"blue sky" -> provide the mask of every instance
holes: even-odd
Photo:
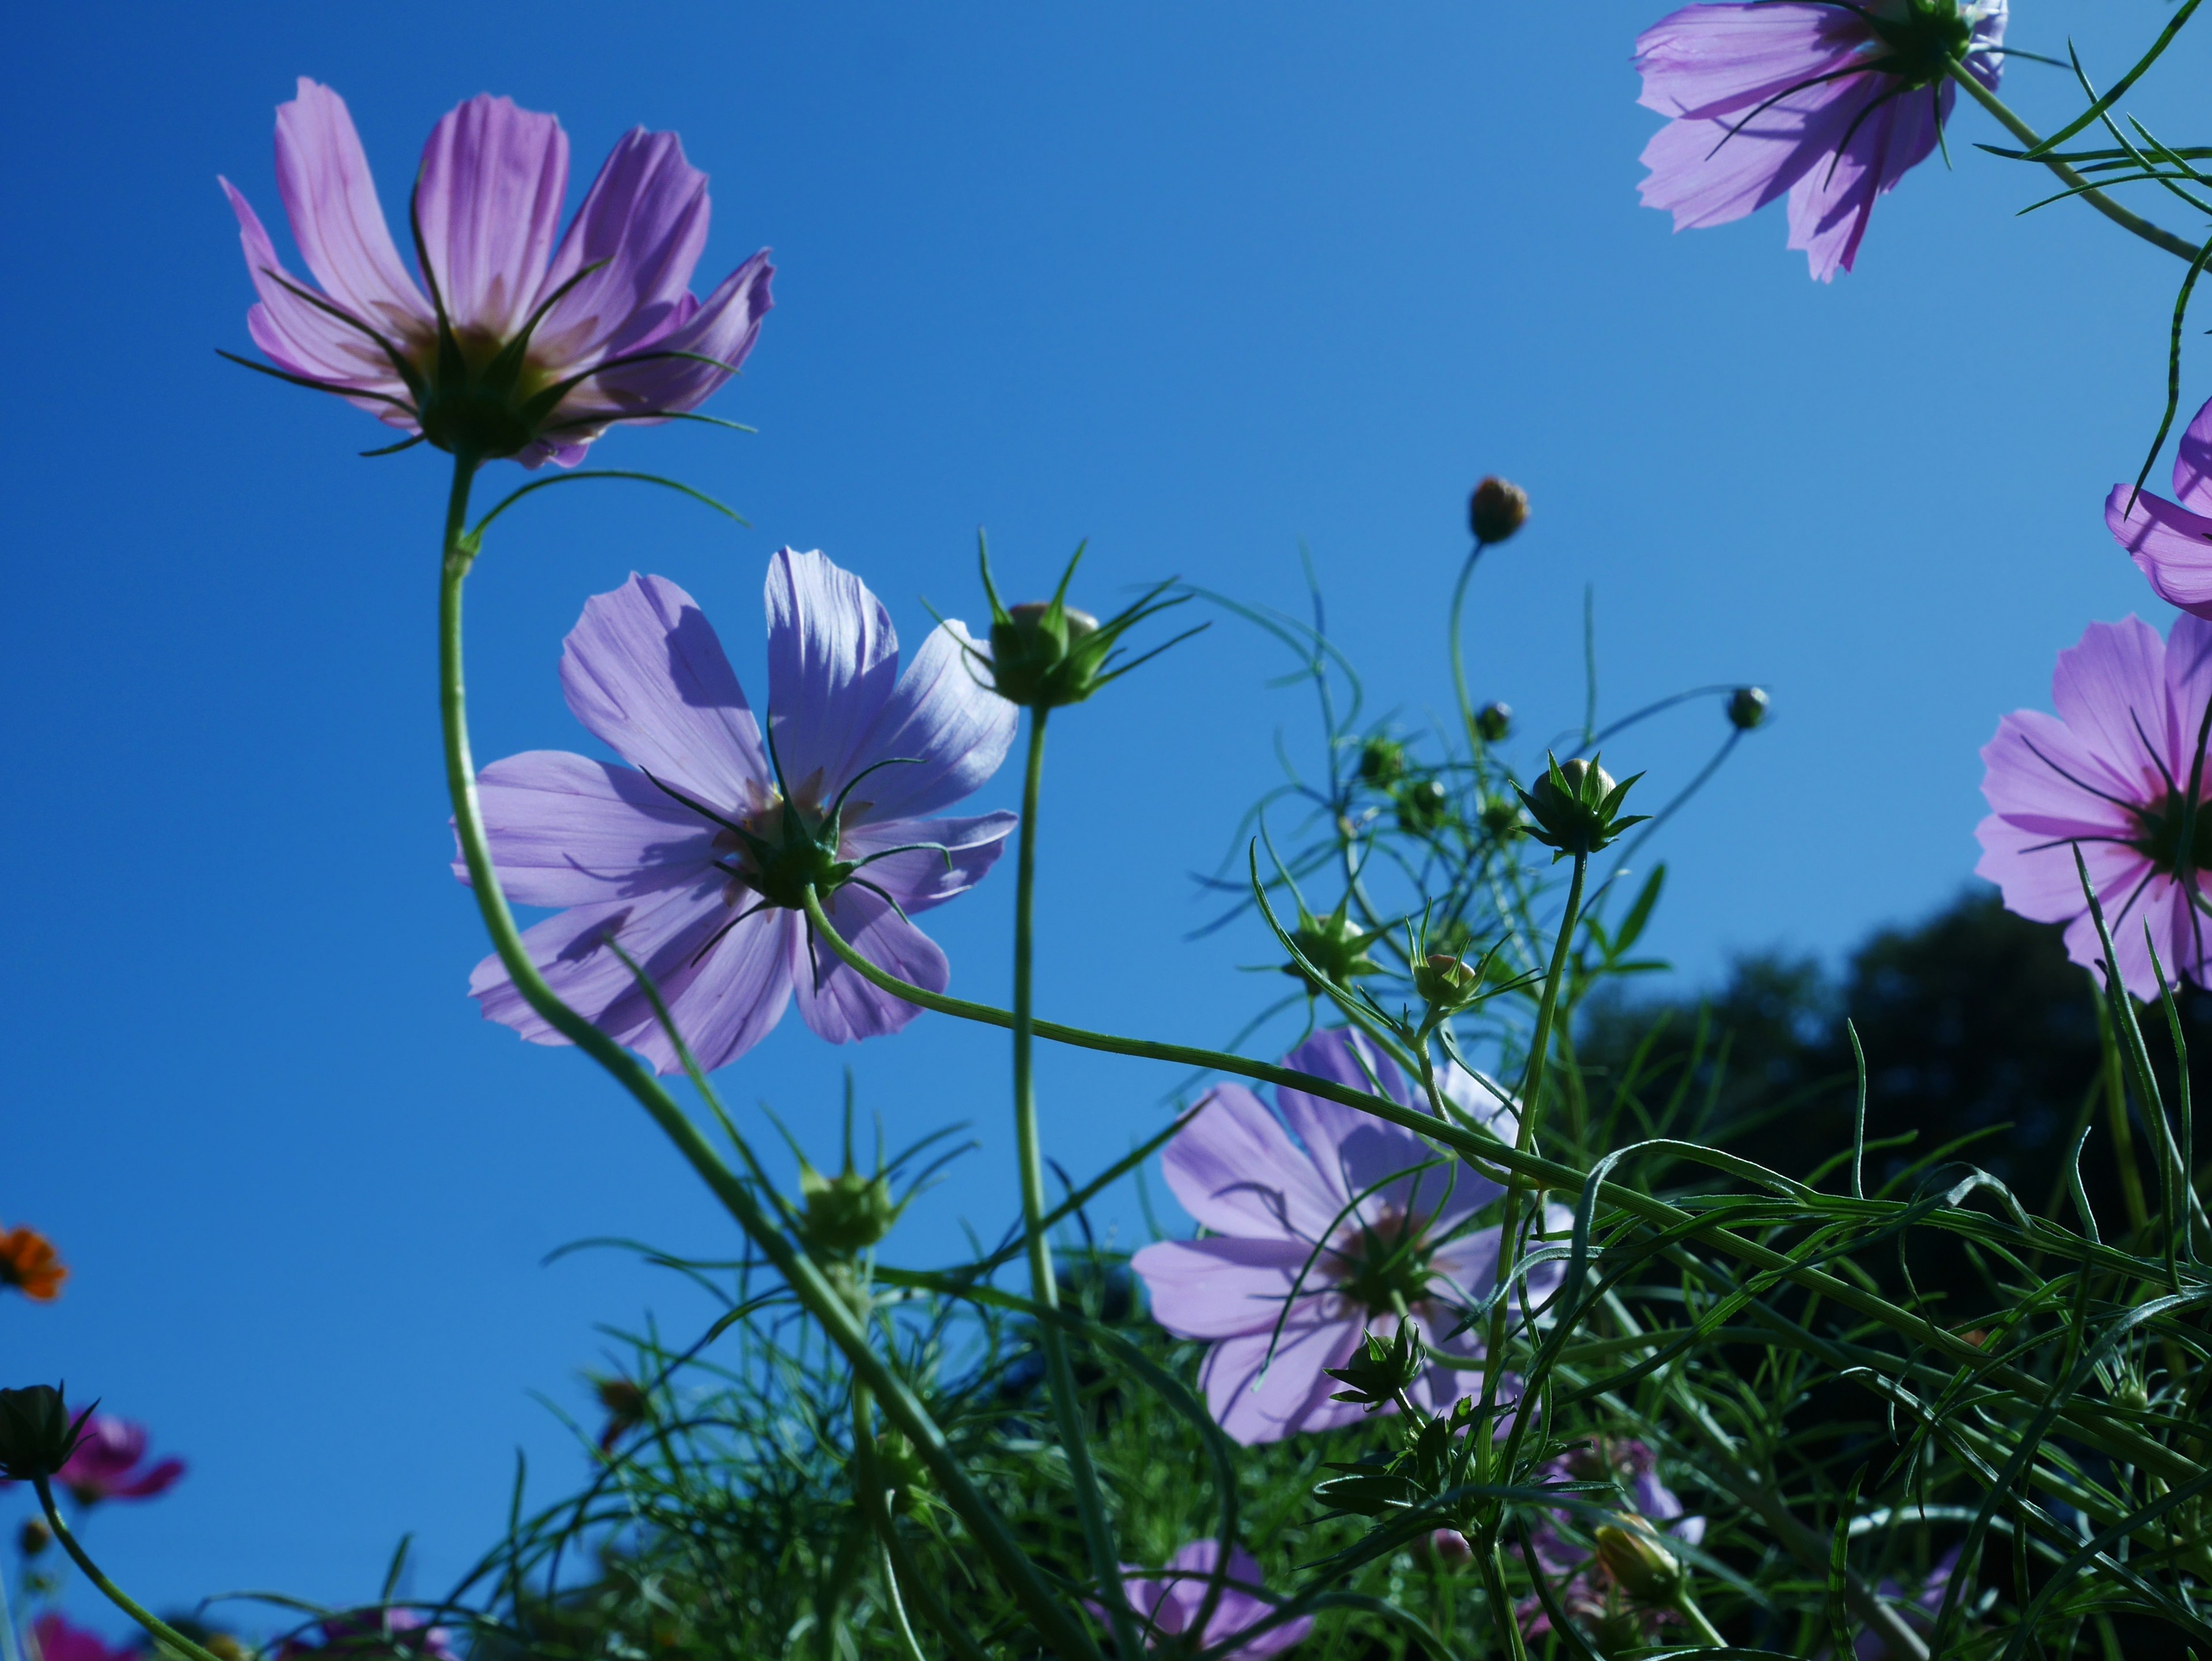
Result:
[[[20,15],[0,76],[1,205],[16,255],[0,268],[19,388],[0,494],[10,893],[0,1217],[52,1232],[77,1272],[60,1305],[0,1302],[0,1383],[67,1375],[194,1463],[172,1497],[93,1524],[112,1570],[161,1607],[245,1585],[342,1602],[372,1597],[397,1536],[418,1530],[423,1595],[495,1536],[520,1446],[548,1498],[582,1468],[535,1390],[578,1409],[602,1324],[700,1317],[676,1283],[615,1254],[541,1260],[567,1240],[619,1234],[716,1256],[729,1233],[641,1118],[584,1063],[482,1023],[463,991],[482,941],[449,876],[433,691],[438,457],[356,459],[380,430],[350,410],[229,368],[250,297],[219,171],[278,223],[270,127],[301,72],[345,95],[392,205],[437,115],[482,89],[560,113],[575,143],[576,190],[627,126],[675,128],[715,185],[707,282],[771,243],[778,302],[745,377],[712,406],[758,436],[668,429],[608,441],[603,462],[671,472],[738,505],[748,532],[652,493],[592,486],[518,509],[471,584],[477,752],[580,745],[553,669],[582,600],[644,569],[690,587],[757,684],[764,559],[787,541],[860,569],[917,641],[932,604],[975,618],[977,526],[1013,590],[1037,592],[1087,537],[1086,599],[1172,574],[1254,602],[1298,604],[1303,540],[1377,706],[1417,717],[1448,696],[1440,623],[1472,480],[1495,470],[1529,487],[1536,516],[1477,579],[1470,676],[1546,732],[1579,718],[1582,593],[1594,585],[1606,712],[1714,680],[1770,684],[1778,714],[1670,834],[1673,884],[1651,940],[1692,978],[1769,944],[1830,954],[1956,891],[1973,863],[1979,747],[2002,711],[2045,697],[2051,656],[2093,618],[2164,614],[2100,527],[2101,494],[2135,467],[2156,418],[2176,263],[2065,209],[2015,220],[2040,182],[1970,149],[1994,133],[1977,111],[1880,211],[1855,275],[1814,285],[1776,216],[1678,238],[1633,193],[1647,133],[1627,55],[1653,4],[665,6],[635,31],[622,11],[552,3],[465,7],[50,8]],[[1257,1003],[1251,930],[1183,943],[1201,912],[1189,884],[1311,727],[1269,643],[1228,622],[1056,725],[1044,827],[1042,1007],[1111,1029],[1223,1040]],[[899,1237],[912,1261],[957,1250],[961,1218],[994,1235],[1012,1209],[1003,1043],[927,1019],[899,1040],[833,1052],[792,1021],[723,1080],[829,1152],[843,1068],[899,1141],[969,1117],[982,1146]],[[1042,1074],[1050,1151],[1081,1172],[1160,1123],[1159,1070],[1052,1055]],[[2021,0],[2012,39],[2114,74],[2166,13],[2139,0]],[[1003,996],[1012,885],[999,879],[933,919],[961,991]],[[1723,729],[1700,703],[1607,754],[1664,787],[1695,770]],[[2203,43],[2180,52],[2137,106],[2181,128]],[[2007,90],[2039,119],[2066,106],[2058,76],[2023,65]]]

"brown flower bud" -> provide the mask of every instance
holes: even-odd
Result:
[[[1483,478],[1472,493],[1469,509],[1470,527],[1477,541],[1486,545],[1503,542],[1515,534],[1528,517],[1528,498],[1523,489],[1494,475]]]

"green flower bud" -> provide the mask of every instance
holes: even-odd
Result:
[[[1632,1599],[1648,1604],[1669,1604],[1680,1591],[1684,1579],[1681,1566],[1646,1519],[1632,1513],[1616,1513],[1613,1523],[1599,1526],[1592,1533],[1599,1561],[1609,1577]]]
[[[1363,931],[1349,917],[1349,895],[1325,918],[1314,918],[1300,903],[1297,927],[1291,931],[1291,940],[1307,962],[1328,981],[1341,988],[1348,988],[1357,977],[1380,973],[1380,967],[1368,954],[1368,948],[1378,935]],[[1306,970],[1295,962],[1285,966],[1285,972],[1302,979],[1310,979]]]
[[[1607,846],[1622,831],[1649,816],[1619,817],[1619,807],[1640,774],[1617,784],[1594,757],[1587,761],[1577,757],[1563,764],[1547,757],[1547,770],[1531,790],[1519,791],[1521,800],[1536,822],[1526,833],[1556,851],[1558,857],[1592,855]]]
[[[1734,690],[1726,706],[1727,717],[1733,727],[1741,732],[1753,730],[1763,722],[1770,710],[1771,698],[1764,688],[1747,684]]]
[[[981,573],[992,613],[989,658],[976,654],[978,673],[988,675],[997,691],[1012,703],[1040,711],[1084,702],[1103,686],[1146,659],[1116,666],[1121,637],[1135,624],[1190,597],[1160,599],[1173,581],[1158,585],[1125,611],[1105,621],[1066,604],[1064,594],[1084,551],[1079,547],[1052,599],[1003,605],[992,579],[987,550],[981,554]]]
[[[47,1525],[42,1519],[34,1517],[25,1521],[19,1532],[17,1541],[19,1553],[26,1560],[33,1559],[42,1555],[52,1544],[52,1536]]]
[[[1380,788],[1389,787],[1404,776],[1407,765],[1403,744],[1376,735],[1363,742],[1358,766],[1358,776],[1365,783]]]
[[[1449,1012],[1461,1010],[1475,1001],[1480,995],[1483,979],[1480,970],[1457,958],[1445,953],[1431,953],[1412,971],[1416,994],[1434,1008]]]
[[[1524,828],[1521,808],[1516,800],[1504,796],[1489,795],[1485,797],[1479,815],[1479,822],[1486,834],[1495,840],[1503,841],[1518,836]]]
[[[1396,795],[1397,821],[1401,830],[1413,835],[1431,835],[1446,827],[1452,820],[1452,803],[1449,791],[1440,781],[1425,778],[1405,786]]]
[[[36,1481],[53,1477],[76,1449],[89,1409],[72,1421],[60,1389],[41,1384],[22,1389],[0,1390],[0,1476],[11,1481]]]
[[[1395,1397],[1419,1377],[1426,1366],[1414,1322],[1405,1321],[1387,1343],[1370,1332],[1364,1334],[1361,1343],[1342,1368],[1324,1369],[1328,1375],[1346,1384],[1346,1390],[1332,1394],[1332,1400],[1364,1404],[1370,1412],[1394,1403]]]
[[[1493,701],[1486,704],[1475,713],[1474,724],[1477,733],[1485,743],[1496,744],[1505,739],[1511,730],[1513,712],[1510,706],[1501,701]]]
[[[890,1232],[901,1212],[887,1174],[868,1176],[850,1168],[828,1177],[802,1161],[799,1179],[805,1208],[798,1230],[807,1244],[820,1254],[835,1257],[853,1256],[879,1243]]]
[[[928,1469],[911,1441],[896,1427],[887,1427],[879,1433],[875,1448],[878,1473],[888,1494],[891,1510],[896,1514],[911,1511],[917,1495],[927,1491],[930,1482]]]
[[[1469,526],[1477,541],[1486,545],[1501,543],[1515,534],[1528,517],[1528,497],[1522,489],[1495,476],[1483,478],[1470,496]]]

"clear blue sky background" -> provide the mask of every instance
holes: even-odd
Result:
[[[483,89],[559,113],[575,142],[577,191],[625,127],[675,127],[715,187],[708,280],[772,243],[778,303],[746,377],[713,406],[758,437],[672,429],[611,439],[597,456],[678,473],[741,507],[748,532],[654,494],[589,486],[519,511],[471,586],[479,754],[580,743],[554,679],[558,642],[586,596],[649,569],[697,593],[757,684],[763,560],[781,543],[820,547],[866,575],[914,641],[931,601],[974,618],[973,533],[987,523],[1012,586],[1031,592],[1088,536],[1087,599],[1172,573],[1253,600],[1297,604],[1304,538],[1378,703],[1417,713],[1445,697],[1440,620],[1472,479],[1497,470],[1529,486],[1537,517],[1479,578],[1473,678],[1547,732],[1579,716],[1581,593],[1595,584],[1607,712],[1713,679],[1767,682],[1778,716],[1680,822],[1656,944],[1694,978],[1767,944],[1832,953],[1954,892],[1973,862],[1979,746],[2003,709],[2044,699],[2052,654],[2093,618],[2159,611],[2100,526],[2101,493],[2134,469],[2155,417],[2176,264],[2072,210],[2014,220],[2042,181],[1972,152],[1982,116],[1881,208],[1856,274],[1816,287],[1775,216],[1679,239],[1634,198],[1644,138],[1629,46],[1662,0],[1559,5],[665,6],[631,14],[556,0],[531,5],[33,7],[16,15],[0,78],[13,415],[0,479],[9,934],[0,1218],[50,1230],[77,1272],[58,1306],[0,1302],[0,1375],[100,1394],[194,1464],[173,1496],[94,1524],[116,1573],[162,1607],[239,1585],[344,1602],[371,1597],[397,1536],[421,1531],[422,1594],[495,1536],[519,1445],[548,1497],[582,1468],[534,1390],[579,1408],[600,1323],[699,1318],[674,1281],[613,1255],[540,1260],[576,1237],[629,1234],[714,1256],[730,1234],[635,1111],[573,1055],[524,1047],[462,995],[482,941],[448,860],[432,694],[438,457],[355,459],[381,430],[350,410],[230,368],[250,295],[218,171],[276,224],[271,113],[304,71],[343,93],[395,209],[435,117]],[[1200,913],[1184,873],[1218,857],[1243,806],[1277,777],[1273,734],[1309,735],[1304,700],[1265,688],[1275,648],[1225,624],[1059,725],[1048,805],[1043,1007],[1111,1027],[1218,1042],[1255,1006],[1253,931],[1182,944]],[[898,1136],[972,1116],[983,1146],[900,1239],[915,1259],[954,1250],[962,1216],[995,1235],[1012,1208],[1002,1042],[927,1019],[901,1040],[833,1052],[793,1020],[724,1080],[740,1104],[766,1098],[826,1153],[842,1067]],[[1158,1123],[1159,1070],[1052,1056],[1045,1077],[1052,1152],[1086,1171]],[[2014,43],[2057,52],[2071,31],[2107,81],[2167,12],[2136,0],[2021,0]],[[934,914],[962,991],[1002,997],[1011,885]],[[1679,782],[1722,732],[1701,704],[1607,757]],[[2181,131],[2208,64],[2189,47],[2137,105]],[[2008,90],[2040,118],[2068,104],[2057,75],[2025,66]]]

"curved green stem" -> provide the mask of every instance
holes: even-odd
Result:
[[[1461,721],[1479,767],[1485,746],[1476,726],[1464,671],[1462,627],[1464,602],[1474,569],[1486,545],[1478,538],[1464,562],[1454,588],[1448,621],[1450,664]]]
[[[2154,246],[2193,264],[2199,258],[2200,247],[2127,209],[2096,187],[2067,162],[2048,155],[2036,158],[2082,200],[2119,227]],[[1952,78],[2017,138],[2032,149],[2044,143],[2040,137],[1995,94],[1961,65],[1952,66]]]
[[[1012,1056],[1015,1125],[1026,1252],[1033,1298],[1048,1311],[1059,1307],[1057,1280],[1046,1218],[1045,1171],[1038,1126],[1033,1067],[1036,849],[1048,709],[1039,705],[1031,709],[1020,826],[1018,834],[1013,985]],[[1078,1384],[1062,1330],[1048,1318],[1036,1325],[1037,1341],[1044,1359],[1050,1404],[1069,1471],[1079,1524],[1120,1656],[1141,1654],[1138,1629],[1121,1587],[1119,1560],[1089,1445]]]
[[[1475,1162],[1525,1179],[1533,1189],[1580,1192],[1589,1183],[1589,1173],[1392,1099],[1314,1074],[1202,1047],[1124,1037],[1040,1019],[1031,1024],[1037,1037],[1079,1048],[1221,1073],[1296,1090],[1342,1104],[1415,1132]],[[1966,1339],[1854,1282],[1808,1265],[1719,1224],[1707,1222],[1665,1201],[1608,1179],[1598,1184],[1597,1198],[1657,1229],[1673,1232],[1863,1315],[1955,1366],[1968,1366],[1980,1379],[2039,1404],[2051,1399],[2049,1387],[2008,1363],[1996,1360]],[[1003,1029],[1012,1026],[1011,1013],[914,985],[883,970],[842,939],[823,911],[818,896],[810,893],[804,906],[817,937],[872,985],[925,1009]],[[2197,1475],[2202,1468],[2087,1402],[2069,1404],[2059,1415],[2074,1433],[2109,1456],[2180,1481]]]
[[[641,1104],[775,1268],[895,1423],[912,1441],[945,1494],[1050,1650],[1080,1661],[1101,1661],[1097,1646],[1041,1576],[1002,1518],[972,1483],[922,1403],[874,1351],[862,1324],[842,1294],[764,1212],[752,1193],[726,1165],[681,1108],[640,1061],[560,1000],[530,959],[491,861],[467,731],[463,658],[462,587],[478,547],[465,528],[469,496],[478,462],[458,454],[444,536],[440,611],[441,705],[448,792],[470,884],[495,952],[525,1001],[555,1030],[595,1061]]]
[[[77,1542],[57,1508],[48,1477],[33,1478],[34,1488],[53,1535],[88,1580],[117,1607],[155,1638],[191,1661],[221,1661],[210,1652],[139,1605],[106,1576]]]

